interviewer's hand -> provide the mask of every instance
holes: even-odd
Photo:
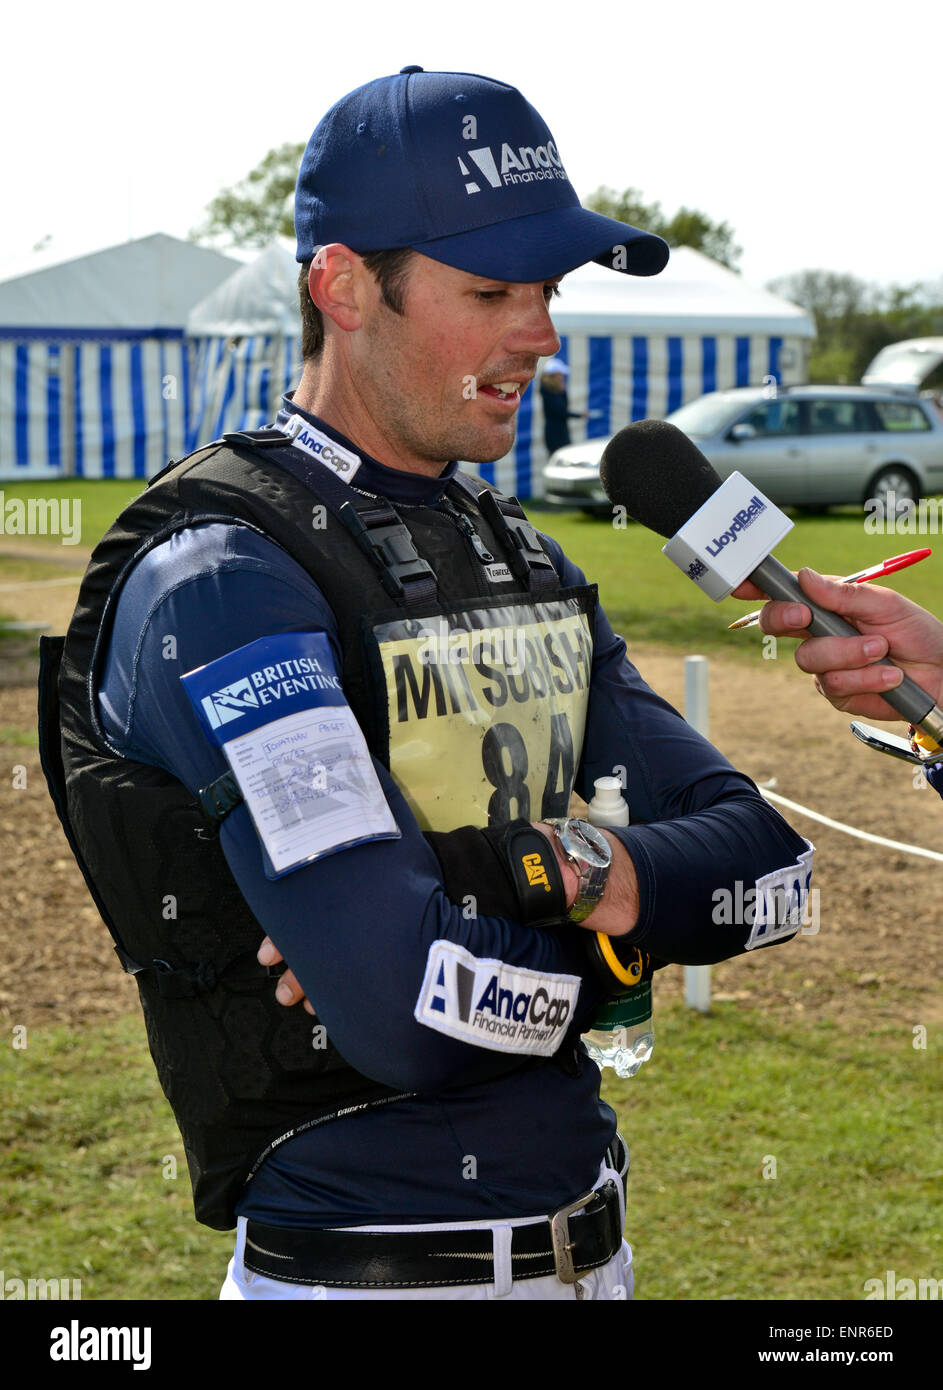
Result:
[[[871,584],[845,583],[804,568],[797,573],[800,586],[820,607],[834,611],[861,630],[861,637],[805,637],[794,652],[798,667],[814,676],[815,687],[839,710],[872,719],[898,720],[902,717],[879,694],[898,685],[903,671],[939,703],[943,697],[943,622],[896,591]],[[759,621],[762,630],[773,635],[802,638],[812,615],[806,606],[795,602],[771,601],[762,609]],[[734,596],[750,600],[766,596],[748,580],[734,591]],[[887,655],[899,668],[877,665]]]

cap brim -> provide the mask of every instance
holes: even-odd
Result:
[[[443,238],[412,244],[415,250],[445,264],[482,276],[509,282],[528,283],[560,276],[590,261],[636,276],[652,276],[663,270],[669,259],[669,246],[659,237],[576,205],[535,213]]]

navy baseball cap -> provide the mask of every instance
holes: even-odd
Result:
[[[526,283],[553,278],[591,260],[635,276],[655,275],[666,266],[669,246],[657,236],[583,208],[567,176],[554,139],[541,117],[515,88],[479,75],[430,72],[410,65],[394,76],[377,79],[345,96],[326,113],[307,144],[298,175],[294,212],[298,261],[312,259],[320,246],[339,241],[359,253],[409,247],[437,261],[487,278]]]

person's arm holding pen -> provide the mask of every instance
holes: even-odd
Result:
[[[808,568],[798,571],[799,584],[814,602],[841,615],[861,631],[858,637],[805,637],[805,631],[812,616],[807,606],[793,602],[770,601],[760,610],[759,624],[764,633],[801,639],[794,656],[800,669],[813,675],[816,688],[839,710],[875,720],[900,720],[900,715],[881,698],[881,692],[899,685],[903,671],[938,702],[943,698],[943,622],[896,591],[871,584],[852,583],[820,575]],[[748,580],[734,590],[734,596],[748,600],[766,597]],[[888,656],[897,666],[875,665]]]

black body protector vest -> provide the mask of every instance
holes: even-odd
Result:
[[[592,657],[594,588],[565,589],[518,504],[461,474],[451,482],[439,507],[401,507],[402,516],[384,499],[359,492],[274,430],[228,437],[165,469],[117,520],[94,551],[67,637],[42,640],[40,709],[42,763],[64,828],[125,969],[137,977],[152,1058],[184,1140],[198,1221],[218,1229],[231,1229],[241,1188],[278,1144],[306,1129],[403,1095],[356,1072],[330,1044],[314,1046],[311,1015],[276,1003],[272,974],[255,961],[263,932],[235,885],[214,832],[239,795],[225,776],[197,797],[167,771],[122,757],[108,742],[98,717],[96,697],[117,597],[128,572],[143,554],[182,528],[213,521],[248,525],[278,544],[309,573],[335,613],[343,652],[343,691],[373,753],[391,770],[424,831],[566,814],[582,744]]]

